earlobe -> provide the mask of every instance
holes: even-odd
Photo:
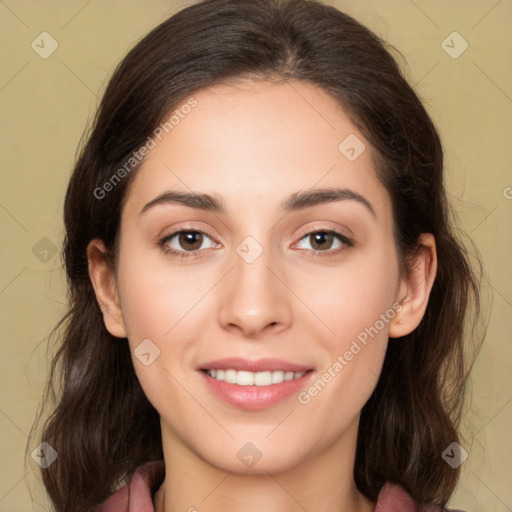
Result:
[[[87,248],[88,268],[90,277],[96,296],[99,306],[103,314],[103,318],[105,326],[114,337],[127,338],[127,332],[122,315],[116,284],[114,268],[107,259],[105,246],[102,240],[94,239],[89,244]]]
[[[425,313],[427,307],[430,294],[435,278],[437,271],[437,259],[435,239],[433,235],[429,233],[424,233],[419,237],[420,245],[414,256],[409,274],[401,280],[397,296],[397,301],[400,305],[394,318],[390,323],[389,337],[396,338],[401,337],[410,333],[419,325]]]

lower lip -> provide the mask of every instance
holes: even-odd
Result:
[[[252,385],[242,386],[215,379],[203,371],[200,371],[208,387],[215,395],[234,407],[251,410],[261,410],[275,405],[289,398],[293,395],[298,393],[312,375],[313,371],[308,371],[300,378],[280,383],[267,386],[260,386]]]

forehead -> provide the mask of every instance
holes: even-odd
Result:
[[[140,209],[149,201],[168,189],[213,194],[224,198],[228,210],[246,208],[250,201],[264,199],[267,206],[279,203],[293,191],[315,188],[340,187],[348,188],[372,199],[372,203],[384,221],[388,221],[390,207],[388,195],[376,177],[372,155],[373,149],[333,97],[318,87],[305,82],[291,81],[277,83],[273,82],[244,80],[237,83],[218,85],[201,90],[191,95],[195,102],[195,107],[181,110],[179,104],[174,109],[182,114],[174,117],[174,124],[168,126],[161,139],[154,138],[155,144],[133,181],[126,204],[127,208]]]

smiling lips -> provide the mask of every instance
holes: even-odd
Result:
[[[297,372],[305,372],[312,368],[301,365],[288,362],[283,360],[271,358],[265,358],[253,361],[251,360],[238,357],[233,357],[231,358],[226,358],[203,363],[198,369],[207,370],[219,369],[223,370],[234,369],[237,371],[260,372],[270,371]]]
[[[256,385],[257,386],[267,386],[284,382],[300,378],[306,372],[285,372],[281,370],[257,372],[239,371],[232,369],[223,370],[221,369],[215,369],[211,370],[207,370],[207,374],[216,379],[217,380],[224,381],[231,384],[236,384],[240,386]]]
[[[255,361],[239,358],[229,358],[205,363],[199,369],[209,389],[218,397],[229,404],[239,408],[251,410],[260,410],[274,405],[288,398],[299,391],[313,372],[311,368],[276,359],[262,359]]]

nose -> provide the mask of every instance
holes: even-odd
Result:
[[[229,331],[238,331],[246,338],[259,338],[271,333],[276,334],[288,328],[291,322],[292,314],[290,301],[292,293],[286,285],[286,279],[281,268],[275,258],[271,259],[269,251],[264,250],[253,262],[246,261],[234,250],[232,259],[233,267],[222,283],[219,313],[219,321],[222,327]]]

